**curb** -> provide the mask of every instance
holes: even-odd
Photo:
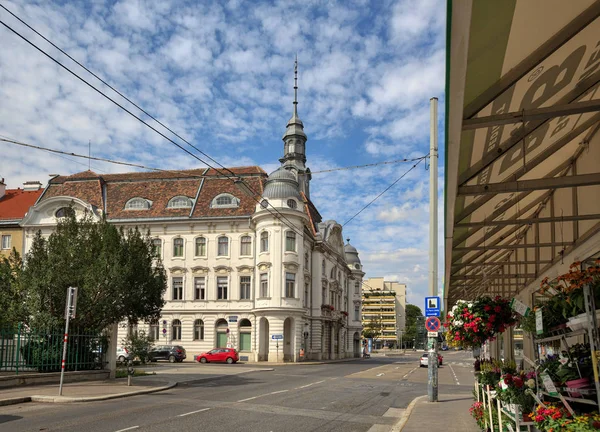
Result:
[[[31,402],[52,403],[68,403],[87,402],[100,401],[121,398],[163,391],[177,386],[178,382],[171,382],[166,385],[161,387],[155,387],[145,390],[140,390],[132,392],[90,397],[78,397],[56,396],[34,395],[28,398]]]
[[[404,427],[408,421],[413,409],[418,402],[428,397],[424,394],[423,396],[419,396],[412,400],[412,401],[409,405],[404,413],[397,423],[393,426],[390,432],[401,432]]]
[[[18,404],[22,403],[29,402],[31,401],[31,397],[17,397],[19,398],[0,399],[0,406],[4,406]]]

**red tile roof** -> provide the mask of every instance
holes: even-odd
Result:
[[[139,172],[99,175],[91,171],[87,171],[69,176],[59,176],[51,179],[42,200],[57,196],[66,196],[75,197],[106,211],[108,219],[127,219],[177,217],[189,217],[191,209],[167,209],[168,201],[175,196],[184,196],[194,199],[198,198],[193,208],[192,218],[234,216],[249,216],[254,212],[256,200],[242,192],[229,177],[237,176],[242,177],[245,183],[260,196],[262,194],[267,173],[258,166],[248,166],[216,170],[212,169],[201,169],[173,171]],[[223,193],[230,193],[241,200],[238,208],[211,208],[210,205],[214,197]],[[149,210],[125,210],[125,204],[131,199],[136,197],[145,198],[153,203]]]
[[[33,206],[36,201],[43,191],[43,189],[35,191],[25,191],[22,189],[7,189],[5,195],[0,200],[0,220],[19,220],[23,218],[31,206]]]

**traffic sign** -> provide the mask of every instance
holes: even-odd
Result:
[[[426,321],[425,325],[428,332],[438,332],[441,326],[441,324],[439,318],[435,317],[428,317]]]
[[[428,337],[432,337],[437,338],[439,336],[438,332],[428,332]]]
[[[283,338],[284,338],[282,334],[273,334],[271,337],[272,340],[283,340]]]
[[[167,331],[167,329],[165,328],[163,328],[162,332],[164,332],[162,333],[166,335]]]
[[[231,323],[234,323],[238,322],[238,316],[229,316],[229,320],[227,320]]]
[[[425,316],[428,317],[439,317],[440,315],[440,297],[425,297]]]

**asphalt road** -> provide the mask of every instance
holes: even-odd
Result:
[[[194,370],[208,365],[184,364],[186,381],[169,391],[101,402],[70,404],[49,404],[31,403],[0,407],[0,431],[122,432],[127,431],[263,431],[308,432],[312,431],[377,432],[389,431],[411,401],[416,397],[427,393],[427,368],[419,368],[418,353],[410,353],[403,357],[376,357],[366,360],[320,365],[299,365],[275,367],[273,371],[255,372],[199,381],[207,375],[198,375],[198,381],[194,381]],[[439,391],[445,393],[468,392],[473,382],[470,356],[464,352],[445,352],[444,364],[439,370]],[[244,365],[231,365],[242,369]]]

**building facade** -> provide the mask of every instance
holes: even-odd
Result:
[[[367,328],[375,324],[380,327],[379,330],[380,336],[373,341],[375,349],[379,349],[384,347],[401,346],[403,342],[402,337],[405,331],[406,285],[392,281],[384,281],[384,277],[377,277],[365,280],[363,286],[362,307],[363,313],[362,315],[363,327]]]
[[[310,170],[306,165],[306,137],[295,99],[293,113],[283,137],[284,151],[280,167],[268,176],[260,167],[250,167],[99,175],[90,171],[52,178],[39,202],[31,208],[22,224],[25,230],[25,247],[29,248],[36,232],[50,235],[67,206],[72,206],[79,217],[88,214],[126,228],[136,226],[152,236],[157,255],[162,261],[168,275],[168,286],[161,318],[155,323],[120,324],[119,341],[124,339],[128,331],[145,330],[153,336],[157,344],[178,344],[186,348],[189,356],[218,347],[232,347],[238,349],[243,360],[273,362],[346,358],[360,355],[362,267],[356,249],[349,244],[344,245],[341,225],[332,220],[324,220],[310,199]]]
[[[35,203],[42,193],[41,183],[37,182],[26,182],[23,188],[11,189],[7,189],[3,178],[0,181],[0,257],[8,257],[13,248],[22,256],[23,250],[23,230],[20,223],[30,207]]]

